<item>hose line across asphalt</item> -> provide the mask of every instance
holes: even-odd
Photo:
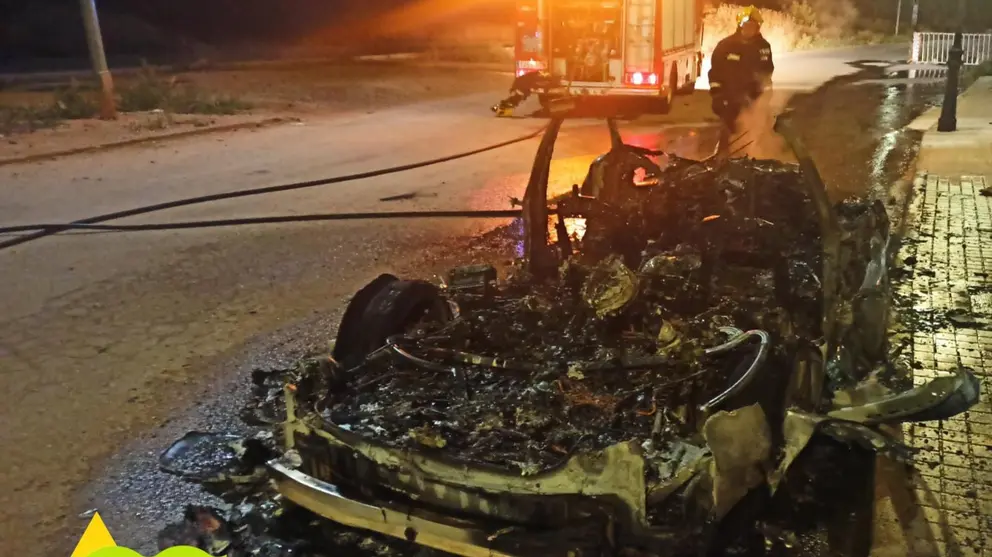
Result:
[[[0,234],[5,234],[34,231],[57,233],[63,231],[97,231],[116,232],[192,229],[199,228],[226,227],[243,225],[352,220],[363,220],[437,218],[513,218],[522,216],[522,210],[468,210],[438,211],[398,211],[382,212],[306,214],[195,221],[130,225],[92,224],[79,222],[64,224],[47,224],[0,227]],[[554,214],[555,210],[549,208],[549,214]]]
[[[548,126],[544,126],[534,132],[509,140],[468,151],[429,160],[359,173],[315,180],[192,197],[90,217],[66,224],[13,226],[0,228],[0,234],[34,231],[0,242],[1,250],[69,230],[158,230],[267,223],[382,218],[414,218],[454,216],[469,217],[485,217],[518,216],[520,211],[460,211],[392,213],[342,213],[326,215],[302,215],[205,221],[198,223],[173,223],[150,225],[110,226],[102,227],[88,226],[122,218],[174,208],[222,200],[315,187],[382,176],[435,165],[476,155],[533,139],[543,133]]]

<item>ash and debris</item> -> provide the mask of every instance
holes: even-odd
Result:
[[[347,528],[319,518],[298,507],[286,507],[275,493],[260,492],[252,498],[224,508],[190,505],[181,520],[169,525],[160,532],[157,542],[160,549],[181,546],[197,547],[214,556],[237,557],[281,557],[351,555],[363,555],[381,557],[441,557],[447,554],[400,540]]]
[[[871,85],[855,87],[825,87],[808,102],[802,103],[798,115],[805,123],[807,140],[836,199],[850,193],[862,193],[877,177],[865,167],[874,163],[877,138],[904,125],[915,114],[910,114],[893,129],[884,128],[882,119],[874,120],[876,106],[864,99],[887,92],[885,87]],[[321,534],[333,531],[330,537],[303,550],[303,554],[412,555],[424,550],[403,542],[330,525],[294,507],[293,512],[282,516],[295,524],[322,525]],[[811,491],[816,473],[809,470],[817,464],[827,486],[844,486],[843,490],[828,488],[829,494],[852,493],[858,489],[850,484],[851,478],[859,477],[864,470],[856,466],[846,469],[835,465],[850,460],[832,455],[799,455],[803,465],[795,467],[804,473],[793,482],[802,493],[803,508],[789,506],[786,512],[803,520],[819,521],[824,514],[824,506],[833,502],[825,500],[823,492],[815,493]],[[183,500],[190,500],[187,490],[171,494],[171,503],[158,511],[154,521],[149,521],[144,502],[122,507],[120,501],[128,499],[148,485],[157,485],[149,478],[154,475],[145,465],[149,451],[159,448],[147,447],[142,455],[135,457],[142,465],[138,468],[133,463],[113,477],[108,499],[114,501],[112,513],[118,513],[117,524],[126,524],[128,516],[138,517],[134,540],[149,538],[143,526],[157,522]],[[255,377],[264,377],[267,385],[258,387],[249,408],[243,415],[253,424],[267,424],[279,420],[284,413],[281,404],[282,389],[270,388],[281,383],[285,375],[294,375],[293,370],[288,367],[270,372],[257,372]],[[469,248],[477,253],[492,245],[498,246],[500,252],[512,252],[520,232],[519,221],[515,226],[484,235]],[[194,423],[170,426],[170,433],[193,427],[222,427],[240,430],[244,428],[230,426],[225,412],[224,417],[211,416]],[[318,538],[316,529],[285,530],[279,518],[269,527],[288,540]],[[920,101],[936,95],[911,94],[920,88],[910,86],[904,104],[909,112],[919,112]],[[233,529],[245,518],[233,513],[234,504],[218,504],[212,496],[204,500],[217,505],[215,512],[234,519]],[[245,538],[231,555],[265,554],[253,540]],[[770,539],[778,537],[785,545],[796,545],[793,534],[775,527],[764,527]],[[331,323],[323,323],[295,332],[296,337],[319,335],[321,331],[334,330]],[[903,174],[904,168],[892,168],[880,183],[887,185]],[[911,161],[914,150],[896,148],[899,161]],[[861,114],[869,114],[869,120],[851,125],[842,124]],[[681,465],[678,458],[671,456],[671,471]],[[846,116],[840,120],[822,116],[841,112]],[[154,500],[161,495],[158,487],[147,498]],[[692,454],[682,453],[688,463],[696,457]],[[799,552],[803,555],[821,554],[811,550]],[[681,444],[680,446],[700,450],[695,445]],[[275,500],[274,494],[268,491],[265,496]],[[823,110],[824,106],[834,106],[835,110]],[[799,546],[810,545],[800,539]],[[854,76],[840,81],[855,81]],[[217,407],[225,407],[226,403],[217,403]],[[315,339],[313,345],[322,344]],[[843,455],[847,449],[838,450]]]
[[[709,355],[705,351],[729,340],[727,328],[767,331],[773,339],[766,369],[787,369],[788,343],[817,338],[821,309],[819,295],[820,235],[811,202],[799,184],[799,170],[777,162],[735,162],[720,170],[696,169],[687,178],[685,164],[678,160],[659,176],[659,186],[640,188],[606,212],[586,219],[584,236],[567,240],[572,253],[551,280],[537,280],[521,270],[499,285],[482,276],[476,288],[458,288],[455,276],[445,294],[460,310],[453,320],[390,339],[390,348],[366,360],[343,362],[350,370],[337,377],[315,406],[327,423],[397,447],[442,450],[462,460],[501,466],[527,474],[553,467],[578,450],[596,450],[633,438],[665,442],[694,434],[701,424],[699,407],[729,387],[757,356],[753,342],[731,352]],[[848,224],[869,212],[871,204],[854,201],[839,212]]]
[[[167,525],[159,532],[156,542],[159,550],[177,546],[190,546],[202,549],[210,555],[230,557],[317,557],[340,554],[385,557],[439,557],[445,554],[402,540],[349,528],[323,519],[302,508],[287,503],[268,482],[265,464],[280,451],[277,438],[270,430],[262,429],[246,436],[217,433],[191,432],[173,444],[159,459],[160,469],[200,485],[213,498],[209,504],[188,504],[181,518]],[[286,377],[281,371],[256,371],[255,376]],[[245,414],[258,406],[253,402],[248,403]]]
[[[820,230],[797,167],[776,162],[734,161],[715,170],[675,158],[646,185],[586,211],[581,234],[569,235],[564,222],[553,223],[549,240],[561,263],[553,274],[540,278],[519,264],[502,283],[488,264],[455,269],[442,286],[383,275],[357,294],[342,321],[333,357],[308,358],[293,368],[253,372],[252,397],[241,416],[250,425],[271,426],[248,441],[193,432],[162,456],[162,469],[198,482],[228,502],[223,508],[189,507],[183,520],[162,531],[160,546],[183,542],[222,555],[321,555],[344,551],[381,555],[424,555],[436,553],[413,544],[338,526],[282,501],[260,474],[267,460],[281,452],[279,426],[286,420],[284,386],[294,384],[299,410],[319,417],[327,428],[351,432],[386,447],[440,453],[469,465],[492,465],[527,476],[555,468],[573,456],[634,440],[642,450],[649,493],[712,456],[723,470],[713,487],[693,481],[683,489],[713,491],[713,500],[701,510],[683,502],[661,499],[648,510],[648,523],[672,530],[689,545],[712,543],[712,532],[698,519],[715,508],[725,515],[763,479],[763,464],[780,432],[754,430],[725,450],[709,452],[703,427],[714,411],[746,408],[760,422],[782,408],[758,408],[784,389],[798,345],[818,339],[822,314]],[[858,284],[871,254],[865,237],[874,205],[858,199],[838,207],[842,226],[849,234],[849,283]],[[791,546],[797,534],[783,520],[745,529],[744,542],[734,538],[728,545]],[[730,417],[716,438],[730,438],[748,423]],[[728,389],[759,373],[751,389]],[[558,213],[568,213],[568,201],[561,201]],[[590,203],[588,198],[574,196],[572,203]]]
[[[836,395],[867,378],[879,362],[871,339],[886,326],[872,304],[849,305],[866,284],[885,281],[882,247],[889,225],[883,204],[854,198],[833,208],[840,230],[836,300],[829,311],[839,319],[841,347],[822,389],[789,399],[796,367],[815,365],[824,323],[822,222],[798,167],[771,161],[737,160],[715,167],[669,156],[664,169],[649,161],[639,182],[625,154],[612,152],[592,165],[620,163],[621,171],[599,185],[589,181],[559,202],[541,246],[530,246],[501,282],[494,266],[482,264],[454,269],[440,284],[382,275],[355,294],[343,317],[332,355],[309,358],[288,369],[258,370],[252,374],[252,399],[241,412],[242,420],[263,430],[248,441],[220,434],[189,433],[162,456],[161,468],[198,483],[227,502],[225,508],[189,507],[183,520],[162,531],[162,547],[183,540],[219,555],[321,555],[339,551],[405,556],[431,553],[411,542],[351,530],[319,518],[281,499],[269,483],[266,462],[281,457],[320,481],[333,482],[345,497],[385,510],[399,497],[413,514],[420,503],[490,522],[520,520],[529,527],[510,527],[497,543],[524,544],[533,555],[548,543],[601,551],[615,541],[550,512],[533,524],[527,510],[490,509],[479,515],[398,481],[366,474],[378,465],[354,448],[318,448],[312,427],[335,439],[352,438],[391,454],[441,458],[469,470],[498,470],[516,477],[553,474],[584,456],[626,450],[644,471],[633,476],[646,497],[632,519],[622,518],[627,543],[653,543],[651,553],[681,554],[785,551],[784,555],[825,544],[822,525],[866,506],[853,495],[870,493],[868,486],[845,480],[852,493],[810,494],[811,486],[838,482],[836,460],[856,461],[870,451],[873,429],[834,421],[823,431],[843,443],[802,452]],[[786,438],[782,420],[797,401],[807,413],[808,435]],[[779,465],[780,483],[769,474],[787,442],[804,438]],[[281,426],[302,419],[311,435]],[[286,430],[300,449],[284,453]],[[472,500],[472,483],[451,488]],[[566,520],[567,528],[539,533],[557,521]],[[799,472],[785,474],[794,461]]]

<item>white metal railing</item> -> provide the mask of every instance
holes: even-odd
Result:
[[[947,73],[947,67],[929,67],[922,69],[912,69],[908,70],[908,77],[911,79],[946,79]]]
[[[935,64],[947,64],[955,33],[918,32],[914,34],[911,58],[912,63]],[[963,34],[963,65],[977,65],[992,59],[992,33],[979,34],[975,33]]]

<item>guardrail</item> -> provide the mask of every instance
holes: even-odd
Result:
[[[949,57],[949,53],[954,41],[954,33],[915,32],[913,41],[911,59],[912,63],[937,64],[947,64]],[[963,35],[963,47],[964,53],[962,61],[964,65],[977,65],[992,59],[992,33],[969,33]]]
[[[907,75],[910,79],[938,79],[942,80],[947,78],[947,68],[941,68],[925,67],[922,69],[916,69],[908,70]]]

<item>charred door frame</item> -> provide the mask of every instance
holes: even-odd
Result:
[[[536,276],[548,270],[547,265],[553,263],[548,244],[547,224],[549,215],[547,194],[551,163],[558,134],[565,118],[559,115],[552,118],[543,136],[537,151],[523,200],[524,255],[528,271]]]
[[[822,298],[822,317],[821,326],[823,361],[829,361],[836,355],[843,342],[843,331],[839,330],[838,314],[844,301],[840,299],[841,292],[840,271],[842,232],[838,216],[829,198],[825,184],[805,145],[791,126],[788,112],[776,118],[775,130],[784,138],[796,157],[801,171],[802,184],[815,205],[821,238],[822,266],[821,270]],[[536,153],[523,202],[524,252],[527,271],[536,277],[548,276],[556,271],[558,262],[548,241],[548,186],[555,145],[565,116],[554,113]],[[611,118],[607,122],[613,151],[624,144],[615,119]],[[812,371],[811,384],[823,386],[825,381],[825,370],[820,366]],[[805,401],[815,407],[822,396],[822,391],[818,394],[810,393],[812,400]],[[871,294],[863,288],[865,295]]]

